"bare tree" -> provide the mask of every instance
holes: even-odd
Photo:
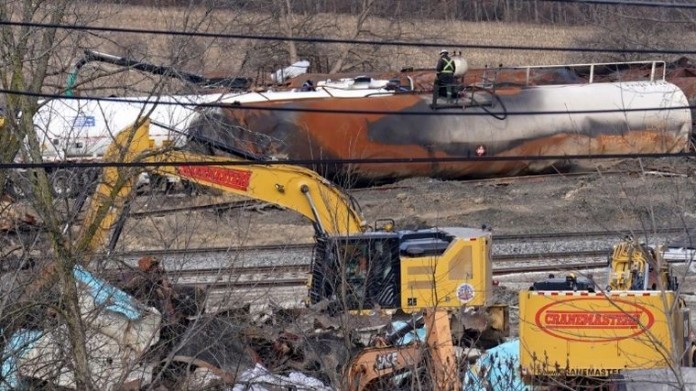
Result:
[[[44,380],[62,379],[79,389],[98,389],[104,386],[103,373],[95,373],[94,360],[100,357],[100,342],[94,339],[94,317],[104,309],[101,303],[85,314],[85,283],[78,281],[75,274],[95,257],[95,242],[103,236],[100,231],[109,227],[112,221],[104,221],[121,188],[131,179],[131,173],[125,171],[103,206],[78,234],[75,223],[81,205],[55,199],[47,169],[35,168],[22,173],[26,181],[20,182],[26,200],[43,222],[38,248],[29,248],[24,257],[41,250],[43,259],[37,266],[41,272],[18,279],[7,280],[3,287],[19,298],[16,302],[7,302],[0,311],[0,319],[14,327],[3,327],[4,337],[9,338],[33,322],[44,330],[38,346],[47,353],[35,359],[56,361],[40,373]],[[53,2],[28,0],[2,3],[0,10],[3,21],[46,24],[46,27],[23,25],[3,25],[0,29],[2,39],[0,50],[5,62],[0,69],[0,86],[8,91],[4,109],[5,127],[0,135],[0,154],[3,162],[11,162],[18,156],[25,163],[42,164],[47,137],[35,126],[34,119],[40,107],[51,101],[39,98],[39,94],[62,94],[62,82],[78,57],[80,47],[92,47],[116,42],[109,33],[93,34],[55,26],[62,25],[81,27],[122,11],[108,7],[101,8],[70,0]],[[155,100],[161,93],[175,90],[170,79],[145,79],[138,75],[131,93],[143,91]],[[159,52],[173,64],[188,64],[191,56],[201,57],[189,40],[182,39],[175,45],[167,45],[168,52]],[[181,13],[185,28],[195,32],[203,29],[208,21],[206,9],[198,8]],[[78,94],[108,91],[109,79],[94,74],[76,85]],[[0,171],[0,189],[4,189],[10,172]],[[83,199],[88,196],[89,189],[85,188],[78,195]],[[59,355],[56,349],[64,342],[65,350]],[[128,85],[122,77],[118,89]],[[113,129],[112,139],[122,129]],[[55,318],[58,326],[53,327],[51,318]],[[50,368],[63,368],[56,373]]]
[[[686,34],[693,28],[693,19],[694,13],[686,10],[677,11],[652,7],[620,6],[593,6],[588,11],[586,18],[587,22],[596,28],[597,33],[590,41],[580,40],[581,45],[590,47],[598,46],[629,50],[625,53],[610,55],[614,59],[623,61],[645,59],[645,54],[631,54],[629,49],[660,49],[666,47],[671,49],[688,48],[688,39]]]

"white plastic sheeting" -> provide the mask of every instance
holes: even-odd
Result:
[[[300,391],[333,391],[333,389],[325,385],[320,380],[305,375],[299,372],[292,372],[287,376],[274,375],[261,365],[257,364],[255,367],[246,371],[241,374],[237,383],[232,389],[232,391],[266,391],[270,389],[275,389],[279,386],[290,389]]]
[[[306,73],[310,65],[310,61],[302,60],[297,62],[296,62],[287,67],[278,70],[271,74],[271,78],[274,82],[279,83],[284,81],[301,75]]]

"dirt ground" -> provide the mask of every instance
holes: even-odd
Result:
[[[374,224],[376,219],[394,218],[399,229],[421,225],[436,226],[491,226],[494,233],[507,234],[577,231],[632,230],[674,227],[695,228],[696,224],[696,160],[684,158],[680,160],[600,161],[591,175],[577,175],[579,168],[564,175],[546,175],[473,181],[447,181],[425,178],[414,178],[376,187],[348,190],[359,202],[368,224]],[[119,246],[124,250],[134,250],[312,242],[313,230],[307,219],[291,211],[250,203],[249,207],[224,211],[203,210],[128,220]],[[150,197],[140,197],[134,211],[211,203],[239,199],[235,197],[206,195],[190,198],[155,195]]]

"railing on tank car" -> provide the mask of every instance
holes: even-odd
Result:
[[[554,65],[522,66],[491,68],[487,69],[483,77],[484,84],[490,83],[494,84],[498,74],[507,71],[525,71],[525,78],[524,85],[529,87],[533,71],[563,68],[570,70],[575,70],[583,68],[590,70],[584,74],[586,75],[588,84],[594,83],[598,67],[606,68],[613,67],[617,70],[629,68],[639,65],[650,65],[650,73],[649,82],[666,81],[666,61],[629,61],[627,62],[586,63]],[[495,72],[492,78],[486,74],[490,71]]]

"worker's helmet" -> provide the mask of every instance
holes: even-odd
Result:
[[[448,54],[448,50],[447,49],[443,49],[440,51],[440,55],[443,55]]]

